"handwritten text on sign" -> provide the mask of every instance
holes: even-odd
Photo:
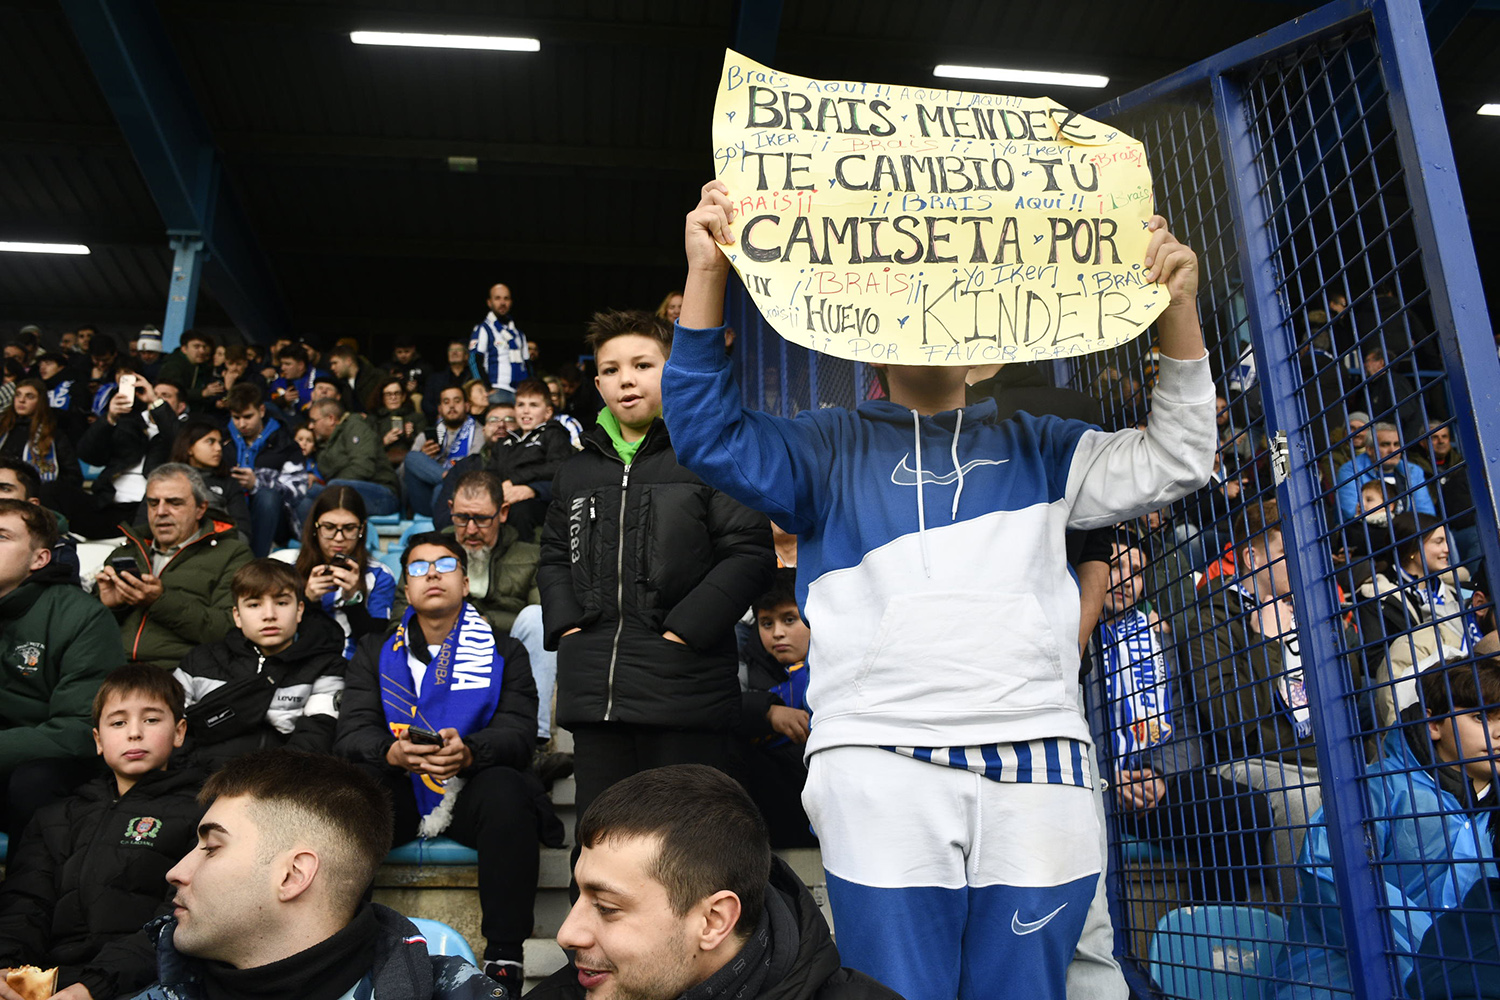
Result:
[[[813,80],[777,71],[728,51],[716,101],[713,133],[717,177],[728,186],[735,217],[736,244],[723,248],[764,317],[789,341],[838,357],[905,364],[968,365],[1074,356],[1114,347],[1139,335],[1168,301],[1143,275],[1153,197],[1142,143],[1050,101],[952,90]]]

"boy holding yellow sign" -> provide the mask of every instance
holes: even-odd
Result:
[[[799,535],[798,602],[813,629],[809,774],[804,801],[820,839],[844,960],[914,1000],[992,997],[1064,998],[1066,973],[1102,868],[1086,749],[1091,736],[1076,699],[1079,594],[1064,557],[1064,531],[1105,526],[1158,508],[1207,482],[1215,449],[1214,392],[1196,311],[1197,257],[1154,216],[1144,266],[1146,279],[1170,295],[1157,323],[1161,368],[1147,429],[1106,433],[1085,423],[1022,413],[1000,422],[993,399],[965,406],[965,367],[884,366],[890,397],[848,410],[820,408],[789,420],[742,409],[723,347],[722,315],[736,213],[724,183],[712,181],[686,223],[688,275],[674,353],[662,380],[667,422],[681,462],[708,482]]]

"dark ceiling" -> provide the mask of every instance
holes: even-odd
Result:
[[[483,313],[485,288],[495,280],[511,284],[521,327],[564,353],[594,310],[610,307],[651,307],[682,279],[680,222],[711,170],[709,126],[717,73],[741,12],[727,0],[363,0],[158,0],[167,35],[297,331],[320,338],[463,335]],[[0,323],[161,322],[171,259],[158,210],[61,5],[55,0],[0,3],[0,238],[88,242],[92,257],[0,256]],[[1149,0],[1127,4],[1093,0],[908,2],[892,0],[742,0],[749,16],[781,8],[774,65],[814,77],[925,85],[936,62],[1007,64],[1108,74],[1106,91],[1051,88],[1049,96],[1082,109],[1131,90],[1309,10],[1314,5],[1270,0]],[[1500,203],[1485,178],[1500,155],[1500,119],[1475,116],[1479,104],[1500,99],[1493,63],[1500,50],[1500,15],[1493,0],[1473,8],[1437,55],[1439,78],[1486,282],[1500,289]],[[536,54],[362,47],[348,41],[353,29],[529,35],[543,43]],[[228,326],[210,280],[199,305],[199,325]],[[473,173],[449,170],[453,155],[478,159]]]

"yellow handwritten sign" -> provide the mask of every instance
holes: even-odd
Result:
[[[928,88],[815,80],[784,73],[727,51],[714,116],[715,165],[735,208],[735,244],[723,248],[766,320],[790,342],[841,358],[919,365],[972,365],[1074,356],[1111,348],[1136,337],[1166,305],[1169,296],[1144,278],[1152,202],[1151,178],[1141,142],[1047,100]]]

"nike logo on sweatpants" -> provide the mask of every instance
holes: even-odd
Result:
[[[1059,913],[1069,904],[1065,903],[1043,917],[1031,922],[1024,922],[1020,919],[1018,910],[1013,915],[1011,929],[1016,935],[1021,936],[1032,934],[1042,929]]]

